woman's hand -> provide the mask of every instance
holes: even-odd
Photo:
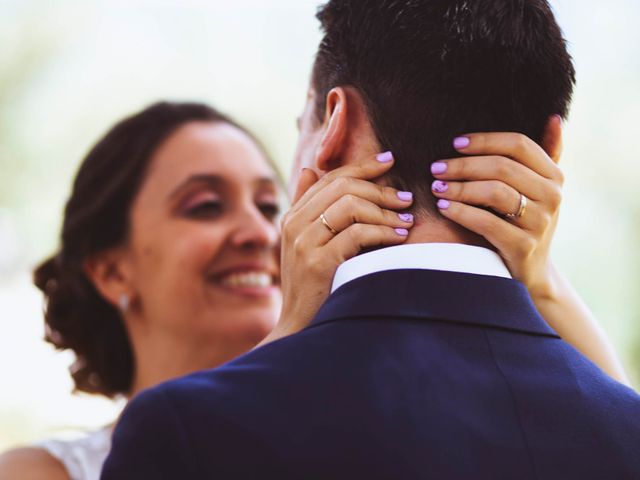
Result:
[[[438,207],[445,217],[482,236],[498,250],[514,278],[525,284],[534,299],[550,298],[554,295],[556,273],[549,259],[549,250],[558,219],[564,177],[556,163],[559,158],[561,149],[559,117],[552,117],[547,128],[546,148],[550,155],[540,146],[525,136],[517,133],[484,133],[467,135],[455,141],[456,149],[467,156],[434,163],[431,168],[436,181],[432,185],[433,194],[439,198]],[[526,207],[520,216],[506,217],[518,213],[521,206],[521,194],[526,197]]]
[[[406,213],[398,213],[411,207],[413,199],[412,194],[370,182],[387,173],[394,163],[392,155],[387,153],[333,170],[320,179],[311,169],[302,172],[292,207],[284,217],[282,225],[281,270],[283,305],[281,316],[276,328],[261,344],[300,331],[308,325],[330,293],[332,279],[339,265],[358,254],[365,248],[399,245],[405,241],[413,224],[413,215]]]
[[[470,156],[438,162],[432,165],[432,172],[436,179],[432,187],[433,194],[439,198],[438,205],[443,215],[488,240],[498,251],[514,278],[526,285],[540,314],[557,333],[617,381],[630,385],[622,364],[590,311],[569,283],[553,266],[549,257],[550,244],[558,221],[563,175],[557,165],[561,152],[561,122],[559,117],[552,117],[548,123],[543,143],[544,149],[523,135],[511,133],[484,133],[464,136],[470,141],[456,140],[457,151]],[[522,212],[520,194],[527,198],[526,208],[521,216],[505,217]]]

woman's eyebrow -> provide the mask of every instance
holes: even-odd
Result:
[[[194,174],[185,180],[169,194],[168,199],[170,200],[174,198],[187,187],[195,183],[207,184],[208,185],[215,188],[219,188],[228,184],[229,183],[223,176],[212,174]],[[277,183],[274,178],[266,176],[267,177],[261,177],[255,180],[254,183],[258,188],[265,188],[265,187],[277,189]]]
[[[223,177],[219,175],[207,174],[196,174],[189,177],[185,180],[169,194],[168,199],[170,200],[174,198],[187,187],[195,183],[202,183],[207,184],[213,187],[219,187],[226,184],[227,182]]]

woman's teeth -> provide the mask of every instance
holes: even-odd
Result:
[[[236,273],[225,276],[221,280],[222,285],[234,287],[258,287],[265,288],[273,285],[272,277],[269,273],[263,272],[249,272],[245,273]]]

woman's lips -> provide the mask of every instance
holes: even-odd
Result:
[[[254,272],[237,272],[226,275],[221,278],[220,282],[223,286],[236,287],[251,287],[266,288],[273,285],[273,277],[268,272],[260,271],[256,271]]]
[[[245,271],[231,271],[214,278],[214,283],[222,287],[227,291],[245,296],[262,297],[271,295],[277,291],[277,279],[269,272],[262,270]]]

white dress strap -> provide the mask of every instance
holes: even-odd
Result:
[[[102,467],[110,449],[111,443],[112,427],[110,426],[73,440],[63,440],[51,439],[38,442],[34,446],[45,450],[64,465],[68,472],[71,480],[99,480]]]

